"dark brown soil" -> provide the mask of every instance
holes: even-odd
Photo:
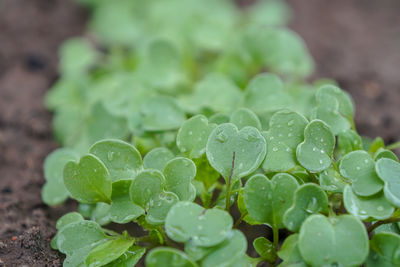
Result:
[[[54,226],[56,219],[62,214],[76,207],[72,201],[62,207],[54,208],[46,207],[41,201],[40,193],[43,182],[42,163],[45,156],[58,145],[52,140],[51,115],[43,107],[43,96],[47,88],[57,79],[57,48],[63,39],[82,33],[86,17],[85,13],[70,0],[0,0],[0,266],[60,266],[62,261],[59,254],[51,250],[48,243],[55,231]],[[291,25],[305,40],[318,66],[316,77],[328,77],[338,80],[342,88],[348,90],[354,97],[357,107],[356,123],[361,133],[372,137],[380,135],[390,142],[400,139],[400,27],[400,2],[396,0],[309,0],[305,1],[289,0],[294,8],[294,19]]]

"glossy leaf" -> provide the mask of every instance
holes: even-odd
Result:
[[[159,147],[154,149],[147,153],[145,157],[143,159],[143,163],[146,169],[155,169],[160,171],[164,171],[163,170],[168,161],[172,160],[174,158],[174,154],[169,150],[168,149],[163,147]]]
[[[104,266],[107,267],[127,267],[136,266],[136,265],[146,252],[146,249],[138,246],[133,246],[127,250],[124,254],[117,259]]]
[[[194,187],[191,182],[195,178],[196,174],[196,166],[192,160],[183,157],[179,157],[169,161],[165,166],[163,171],[165,178],[166,182],[165,186],[166,190],[174,193],[178,196],[179,200],[183,201],[187,200],[189,201],[193,201],[196,195],[196,191]]]
[[[154,249],[150,251],[146,257],[146,266],[151,267],[165,266],[194,267],[199,266],[193,261],[184,253],[178,249],[165,247],[160,247]]]
[[[212,167],[216,169],[227,181],[232,171],[232,179],[236,180],[249,174],[256,170],[260,165],[264,159],[266,151],[266,142],[264,138],[256,128],[252,127],[245,127],[240,130],[232,123],[220,124],[216,129],[215,128],[209,137],[206,150],[208,159]],[[232,165],[234,165],[233,171],[232,169]]]
[[[309,265],[305,263],[301,255],[298,247],[299,239],[299,234],[292,234],[287,237],[283,243],[279,251],[278,252],[278,256],[284,261],[278,266],[283,267],[305,267],[309,266]]]
[[[373,236],[370,242],[370,246],[371,250],[368,258],[366,266],[369,267],[392,267],[400,265],[400,237],[398,234],[390,233],[378,233]]]
[[[189,202],[179,202],[173,206],[166,217],[165,226],[166,232],[169,237],[176,242],[186,242],[190,240],[194,245],[207,247],[216,245],[223,241],[227,236],[233,222],[231,216],[225,211],[217,209],[212,209],[206,210],[197,204]]]
[[[364,197],[358,196],[354,193],[350,185],[347,185],[344,190],[343,195],[344,206],[348,212],[361,220],[365,220],[371,218],[378,220],[383,220],[391,217],[394,211],[394,207],[388,202],[384,196],[383,192],[379,192],[378,194],[368,197]]]
[[[328,168],[331,164],[331,159],[333,152],[335,144],[335,138],[329,127],[323,122],[319,120],[312,120],[306,127],[304,131],[304,141],[298,145],[296,152],[297,159],[303,167],[312,172],[320,172]]]
[[[245,108],[240,108],[233,112],[230,118],[230,122],[234,124],[238,127],[239,130],[247,126],[251,126],[258,129],[259,130],[261,130],[261,123],[259,119],[256,114],[249,109]]]
[[[323,266],[337,264],[344,266],[359,266],[366,260],[368,253],[368,236],[364,225],[357,219],[350,215],[343,215],[333,218],[328,218],[322,215],[312,215],[305,220],[300,230],[299,241],[298,245],[302,258],[309,264],[313,266]]]
[[[85,260],[85,264],[88,266],[98,267],[103,266],[117,259],[125,253],[132,246],[134,241],[131,239],[119,238],[115,239],[109,240],[99,245],[92,249],[88,255]]]
[[[380,191],[383,187],[383,182],[380,180],[375,171],[375,163],[371,157],[367,152],[363,151],[354,151],[344,156],[341,160],[339,168],[341,175],[351,181],[353,190],[355,193],[361,196],[369,196],[375,194]]]
[[[266,223],[272,227],[276,227],[283,228],[282,222],[284,213],[289,209],[293,202],[293,195],[298,186],[296,179],[292,175],[281,173],[283,174],[277,174],[269,181],[264,175],[258,174],[251,177],[246,183],[244,190],[244,201],[249,214],[256,220],[262,223]]]
[[[135,147],[129,144],[119,140],[103,140],[94,144],[90,149],[90,153],[98,157],[104,164],[107,168],[113,181],[129,178],[133,178],[143,167],[142,159],[140,154]]]
[[[261,257],[265,260],[272,263],[275,262],[276,258],[276,249],[271,241],[267,239],[264,237],[257,237],[253,242],[253,246],[254,248]]]
[[[384,192],[385,196],[390,203],[399,208],[400,206],[400,163],[396,161],[386,158],[382,158],[376,162],[376,171],[378,175],[384,182]]]
[[[317,213],[327,213],[328,209],[328,198],[326,194],[318,185],[309,183],[301,186],[295,191],[294,196],[294,200],[293,204],[286,212],[283,217],[283,222],[286,227],[291,231],[295,232],[299,231],[302,224],[310,215]]]
[[[111,180],[108,172],[104,164],[96,157],[92,155],[87,155],[82,157],[78,163],[71,161],[65,165],[63,176],[64,176],[64,183],[71,196],[80,202],[87,203],[105,202],[109,204],[111,196]]]
[[[307,124],[307,120],[301,115],[295,112],[287,111],[279,111],[272,116],[269,122],[269,131],[264,134],[264,136],[268,143],[266,157],[262,166],[265,171],[270,172],[282,172],[290,170],[297,165],[296,152],[297,147],[304,139],[304,129]]]

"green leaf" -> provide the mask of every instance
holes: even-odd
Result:
[[[121,180],[113,182],[112,187],[112,195],[111,197],[112,201],[111,206],[109,212],[110,216],[110,220],[116,223],[124,224],[129,222],[135,219],[144,214],[144,209],[132,202],[129,195],[130,185],[131,187],[132,180],[128,180]]]
[[[155,96],[151,98],[142,105],[141,112],[142,117],[141,121],[143,129],[147,131],[161,131],[174,130],[179,128],[186,118],[185,114],[175,99],[171,97],[165,96]]]
[[[140,154],[135,147],[125,142],[118,140],[103,140],[94,144],[90,149],[90,153],[98,157],[104,164],[107,168],[113,181],[129,178],[133,178],[142,168],[142,159]]]
[[[273,74],[264,73],[256,76],[250,81],[246,88],[244,96],[244,106],[252,110],[258,114],[261,114],[269,111],[273,111],[291,106],[291,101],[290,97],[283,89],[283,84],[279,77]]]
[[[216,113],[209,118],[209,123],[214,123],[220,125],[218,124],[228,123],[230,121],[230,117],[228,115],[221,113]]]
[[[204,154],[206,150],[206,146],[208,138],[211,132],[216,126],[215,124],[210,124],[205,116],[201,115],[196,115],[183,123],[177,134],[176,143],[180,151],[191,158],[199,158]]]
[[[335,138],[329,127],[323,122],[319,120],[312,120],[306,127],[304,131],[304,141],[298,145],[296,152],[297,159],[302,166],[308,170],[312,172],[320,172],[326,169],[330,166],[332,161],[331,159],[335,145]]]
[[[92,221],[78,221],[67,225],[60,230],[57,235],[57,246],[59,251],[70,256],[76,253],[81,249],[92,248],[101,243],[106,241],[106,236],[103,232],[100,226],[96,223]]]
[[[96,157],[92,155],[85,155],[80,160],[78,164],[72,161],[68,162],[65,166],[63,175],[64,177],[64,183],[71,196],[72,197],[83,203],[110,202],[112,188],[109,174],[104,164]]]
[[[228,78],[222,75],[212,73],[207,75],[204,79],[200,80],[194,87],[194,92],[190,95],[186,96],[182,98],[182,102],[184,106],[187,111],[194,114],[199,113],[204,109],[208,108],[216,112],[228,113],[236,109],[242,97],[242,93],[240,89]]]
[[[298,232],[303,222],[311,215],[317,213],[327,213],[328,209],[328,198],[325,192],[316,184],[309,183],[301,186],[295,191],[294,196],[294,200],[293,204],[286,212],[283,217],[283,223],[289,230],[294,232]]]
[[[193,161],[189,159],[181,157],[179,157],[169,161],[165,166],[163,171],[166,181],[165,188],[169,191],[174,193],[178,196],[179,200],[183,201],[187,200],[189,201],[193,201],[196,195],[196,190],[191,182],[195,178],[196,172],[196,167]]]
[[[206,190],[210,189],[217,181],[220,176],[220,174],[212,167],[207,159],[206,155],[204,155],[200,158],[196,159],[194,159],[194,161],[196,165],[196,175],[195,180],[201,181],[204,185]]]
[[[385,147],[384,140],[380,137],[378,137],[373,140],[372,141],[369,146],[368,151],[369,152],[373,154],[377,152],[380,148],[384,148]]]
[[[352,188],[354,192],[358,195],[363,196],[369,196],[377,193],[382,190],[383,186],[383,182],[380,180],[375,171],[375,163],[369,154],[365,151],[358,150],[350,153],[344,156],[341,160],[339,167],[340,172],[342,176],[348,179],[352,182]]]
[[[398,234],[390,233],[378,233],[373,236],[370,242],[370,246],[371,250],[368,258],[366,266],[369,267],[392,267],[400,265],[400,237]]]
[[[301,255],[298,247],[299,235],[300,234],[292,234],[287,237],[283,243],[279,251],[278,252],[278,256],[284,261],[278,266],[283,267],[306,267],[308,266],[304,261]]]
[[[329,125],[333,133],[337,135],[341,132],[348,130],[353,126],[353,121],[354,109],[352,100],[348,93],[344,92],[339,88],[333,85],[325,85],[318,89],[316,94],[317,104],[318,105],[314,111],[314,115],[316,119],[322,120],[328,125]]]
[[[209,137],[206,150],[208,159],[212,167],[216,169],[227,181],[232,171],[232,180],[234,181],[254,172],[260,165],[264,159],[266,151],[266,142],[264,138],[256,128],[248,126],[240,130],[232,123],[220,124],[216,129],[215,128]],[[234,165],[233,171],[232,169],[232,165]]]
[[[357,150],[361,150],[363,149],[362,144],[362,140],[360,136],[353,130],[345,130],[347,131],[340,132],[338,135],[338,148],[339,150],[341,155],[344,155]]]
[[[391,217],[394,211],[394,207],[388,202],[384,196],[383,192],[380,192],[374,195],[369,197],[365,197],[357,196],[353,191],[350,185],[347,185],[344,190],[343,195],[344,206],[348,212],[361,220],[365,220],[369,218],[373,218],[379,220],[383,220]]]
[[[110,223],[110,205],[106,203],[100,202],[98,202],[92,212],[91,215],[90,219],[93,221],[97,222],[100,225],[108,225],[106,224]]]
[[[80,214],[77,212],[69,212],[58,219],[56,225],[56,229],[59,230],[68,225],[76,222],[83,221],[84,219],[81,214]],[[58,234],[56,234],[51,241],[51,243],[50,244],[52,249],[58,250],[57,243]]]
[[[167,235],[173,240],[177,242],[186,242],[190,240],[194,245],[207,247],[216,245],[223,241],[227,236],[232,226],[233,222],[231,216],[225,211],[218,209],[211,209],[207,210],[197,204],[189,202],[179,202],[170,209],[165,221],[165,227]]]
[[[171,266],[182,267],[197,267],[198,265],[193,261],[183,252],[177,249],[165,247],[160,247],[154,249],[150,251],[146,257],[145,263],[147,267]]]
[[[44,175],[46,182],[42,190],[42,196],[43,202],[49,205],[57,205],[62,203],[68,198],[69,194],[64,184],[63,179],[63,169],[67,162],[71,161],[75,161],[79,160],[78,154],[74,151],[70,149],[66,148],[61,148],[54,151],[46,157],[43,168],[44,168]]]
[[[258,129],[259,130],[261,130],[261,123],[259,119],[255,113],[249,109],[245,108],[240,108],[233,112],[230,118],[230,122],[234,124],[238,127],[239,130],[247,126],[251,126]]]
[[[99,245],[92,249],[88,255],[85,260],[85,265],[93,267],[98,267],[103,266],[117,259],[125,253],[133,244],[133,239],[117,238],[119,239],[115,239],[109,240]]]
[[[330,167],[329,168],[323,171],[319,174],[319,180],[321,188],[324,190],[337,193],[342,193],[347,183],[339,173],[339,172],[334,169],[336,168]]]
[[[99,56],[95,50],[85,39],[81,38],[71,38],[63,43],[60,49],[60,64],[59,69],[61,74],[65,76],[78,76],[88,71],[89,67],[91,67],[96,61]]]
[[[264,136],[268,143],[266,157],[262,166],[266,172],[283,172],[291,169],[297,165],[296,152],[297,147],[304,139],[304,130],[307,124],[307,120],[301,115],[295,112],[287,111],[279,111],[272,116],[269,122],[269,131],[264,134]]]
[[[309,264],[313,266],[328,266],[334,264],[345,266],[359,266],[365,261],[368,254],[368,236],[364,225],[357,219],[350,215],[342,215],[331,219],[319,214],[317,215],[312,215],[306,219],[300,230],[299,241],[299,249],[303,259]]]
[[[400,208],[400,163],[396,161],[390,159],[384,158],[380,158],[376,163],[376,171],[378,175],[384,182],[384,194],[387,200],[396,207]]]
[[[215,247],[210,253],[205,256],[201,263],[202,267],[227,266],[233,265],[238,259],[244,256],[247,248],[247,242],[246,238],[243,233],[238,230],[232,230],[229,235],[227,239],[223,242]]]
[[[172,160],[175,157],[173,153],[168,149],[163,147],[159,147],[154,149],[147,153],[143,160],[144,167],[147,169],[155,169],[160,171],[164,171],[163,170],[168,161]]]
[[[256,220],[257,219],[252,218],[247,209],[245,204],[244,197],[244,188],[241,188],[238,194],[237,203],[237,205],[241,215],[243,216],[243,221],[251,225],[258,225],[263,224],[263,223]]]
[[[165,179],[162,173],[158,171],[154,170],[145,170],[136,176],[133,180],[130,189],[130,196],[132,201],[136,204],[143,208],[146,212],[146,221],[151,224],[155,225],[160,224],[164,221],[167,214],[170,209],[178,200],[178,196],[172,192],[168,192],[164,190],[165,183]]]
[[[244,201],[249,214],[256,220],[274,227],[283,228],[282,222],[283,216],[286,211],[293,204],[293,195],[298,186],[298,184],[295,178],[289,174],[281,173],[282,174],[277,174],[269,181],[264,175],[258,174],[251,177],[246,183],[244,190]]]
[[[386,158],[394,160],[398,162],[399,162],[399,160],[395,153],[394,153],[390,150],[382,148],[379,148],[374,154],[374,160],[377,161],[382,158]]]
[[[261,257],[262,258],[267,261],[271,263],[274,263],[276,259],[276,249],[271,241],[267,239],[264,237],[257,237],[253,242],[253,246],[254,248]]]
[[[107,267],[129,267],[136,266],[136,265],[146,252],[146,249],[138,246],[133,246],[127,250],[124,254],[117,259],[110,263],[104,266]]]

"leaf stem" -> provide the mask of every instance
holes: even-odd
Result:
[[[385,224],[400,222],[400,217],[394,217],[396,218],[391,218],[384,220],[378,221],[375,223],[371,225],[367,228],[367,232],[370,233],[376,229],[378,227]]]
[[[273,228],[272,226],[273,234],[273,243],[275,251],[276,255],[278,251],[279,241],[279,228],[275,226]],[[276,257],[275,261],[272,265],[272,266],[276,266],[278,261],[278,257]]]
[[[400,141],[393,143],[386,146],[386,149],[393,150],[400,148]]]
[[[237,228],[243,220],[244,218],[248,213],[247,210],[245,213],[244,211],[235,223],[233,227],[233,228]]]
[[[233,153],[232,164],[232,166],[229,178],[228,179],[227,187],[226,198],[226,205],[225,210],[229,212],[230,207],[230,203],[231,187],[231,183],[234,170],[235,162],[235,150]]]

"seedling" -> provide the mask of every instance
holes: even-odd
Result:
[[[63,146],[48,156],[44,165],[46,183],[43,189],[43,201],[50,205],[59,205],[69,197],[79,202],[79,212],[70,212],[59,219],[51,246],[67,256],[63,266],[134,266],[141,260],[147,266],[203,266],[251,267],[263,262],[273,266],[399,266],[400,262],[400,162],[392,151],[398,144],[386,146],[380,137],[369,143],[358,135],[354,123],[354,107],[350,96],[328,79],[309,84],[301,81],[312,72],[313,63],[301,39],[289,30],[271,27],[286,21],[287,12],[280,1],[260,1],[249,9],[240,10],[229,1],[198,0],[99,1],[81,0],[94,10],[90,26],[98,40],[108,48],[102,52],[85,39],[75,39],[66,43],[61,50],[61,79],[46,96],[46,105],[55,112],[54,124],[56,136]],[[248,240],[251,234],[241,227],[245,224],[261,225],[270,231],[269,235],[260,234],[255,240]],[[116,232],[110,223],[126,225],[126,231]],[[144,230],[140,233],[129,231],[132,222]],[[260,11],[277,15],[267,20]],[[259,256],[248,257],[248,250],[257,252]],[[176,9],[185,11],[176,16]]]

